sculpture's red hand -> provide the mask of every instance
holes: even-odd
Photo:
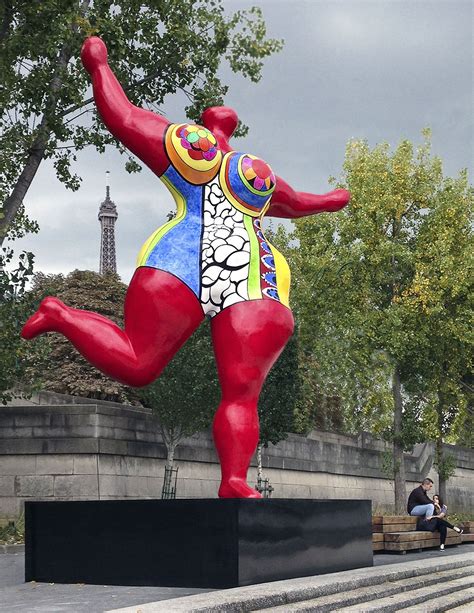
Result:
[[[103,41],[97,37],[91,37],[86,39],[81,50],[81,59],[84,67],[91,76],[93,73],[99,66],[107,64],[107,49]]]
[[[101,117],[109,131],[134,154],[138,157],[154,172],[160,177],[170,164],[164,150],[163,137],[170,122],[163,116],[135,106],[128,100],[120,84],[111,70],[107,62],[107,49],[102,40],[96,37],[86,39],[82,49],[81,56],[85,69],[92,75],[93,92],[97,108]]]

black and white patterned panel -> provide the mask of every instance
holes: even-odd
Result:
[[[236,210],[226,198],[216,178],[212,182],[205,186],[204,201],[204,222],[202,246],[202,275],[201,302],[205,313],[208,317],[212,317],[228,306],[248,299],[248,281],[250,257],[250,241],[243,221],[244,215],[240,211]]]

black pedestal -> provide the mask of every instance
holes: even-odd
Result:
[[[365,500],[330,500],[326,501],[274,499],[259,500],[231,499],[189,499],[185,500],[141,500],[54,502],[26,502],[26,581],[123,585],[224,588],[372,566],[371,503]]]

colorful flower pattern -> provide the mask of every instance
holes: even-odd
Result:
[[[195,125],[184,125],[179,132],[182,147],[187,150],[189,156],[194,160],[203,160],[212,161],[216,156],[218,151],[216,138],[214,136],[207,128]]]
[[[274,188],[276,181],[275,176],[270,167],[263,160],[245,155],[242,159],[242,168],[244,176],[248,183],[257,191],[266,192]]]

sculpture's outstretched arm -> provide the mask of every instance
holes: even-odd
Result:
[[[273,193],[270,206],[266,215],[269,216],[285,218],[297,218],[324,212],[335,212],[347,205],[350,199],[350,192],[344,189],[337,189],[325,194],[320,195],[304,192],[297,192],[287,183],[279,177],[276,177],[276,186]]]
[[[133,153],[138,157],[154,172],[159,176],[165,171],[169,164],[164,148],[164,134],[170,122],[163,117],[155,113],[135,106],[129,101],[107,62],[107,49],[103,41],[97,37],[89,37],[84,43],[81,53],[81,58],[84,66],[91,76],[92,80],[94,97],[98,111],[108,130]]]

